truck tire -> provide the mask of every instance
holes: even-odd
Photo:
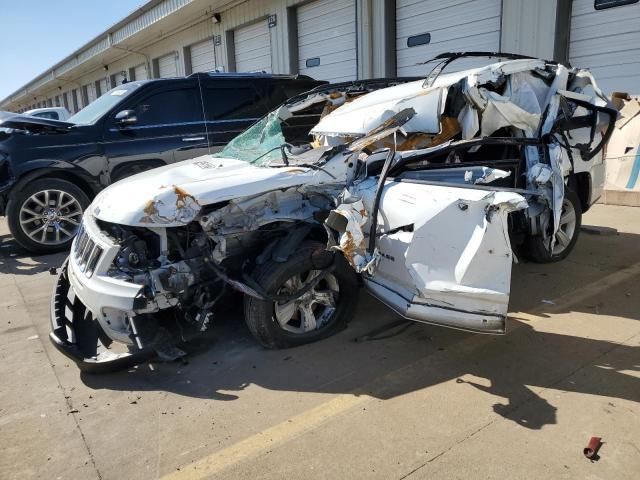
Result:
[[[556,241],[552,251],[549,250],[541,236],[531,236],[526,239],[524,252],[525,256],[530,260],[537,263],[552,263],[557,262],[567,257],[573,249],[577,241],[579,234],[581,225],[582,209],[580,200],[577,194],[572,190],[566,188],[559,228],[556,234]]]
[[[27,251],[38,254],[52,253],[69,249],[72,241],[79,228],[82,216],[90,201],[84,191],[69,181],[56,178],[40,178],[26,184],[15,193],[10,199],[7,206],[8,226],[16,242]]]
[[[332,335],[346,327],[356,308],[359,290],[357,275],[341,254],[329,254],[321,242],[305,242],[284,262],[268,261],[257,268],[252,277],[268,295],[284,295],[301,289],[319,275],[333,259],[335,267],[332,271],[326,272],[324,278],[305,294],[298,298],[289,302],[279,302],[272,300],[262,300],[248,295],[244,297],[245,322],[253,335],[265,348],[276,349],[293,347],[316,341]],[[321,262],[316,261],[318,257],[325,257]]]

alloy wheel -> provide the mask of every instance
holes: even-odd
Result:
[[[60,190],[42,190],[31,195],[21,206],[19,216],[20,227],[30,239],[44,245],[57,245],[65,243],[74,237],[78,230],[83,212],[80,202],[73,196],[67,192]]]
[[[339,284],[334,274],[328,274],[312,288],[301,296],[287,303],[274,303],[275,318],[282,329],[295,334],[301,334],[321,329],[328,324],[335,312],[339,294]],[[321,274],[321,270],[312,270],[307,273],[295,275],[285,282],[278,292],[279,295],[284,295],[299,291],[317,278]]]
[[[572,202],[565,198],[562,205],[562,210],[558,229],[555,235],[555,243],[553,249],[553,255],[557,255],[560,254],[570,245],[575,233],[576,227],[576,212]]]

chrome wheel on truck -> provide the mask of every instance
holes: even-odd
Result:
[[[78,200],[68,193],[61,190],[45,190],[34,193],[21,205],[19,222],[25,234],[34,241],[44,245],[58,245],[67,242],[74,237],[79,228],[83,210]]]
[[[54,178],[43,178],[27,183],[15,191],[7,206],[7,213],[10,230],[18,244],[27,250],[34,253],[48,253],[68,249],[79,228],[83,213],[89,203],[89,198],[81,188],[66,180]]]

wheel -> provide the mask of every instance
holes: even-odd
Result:
[[[68,249],[80,225],[82,214],[90,202],[86,194],[78,187],[68,181],[55,178],[42,178],[26,184],[10,200],[7,206],[8,226],[17,243],[25,249],[34,253],[50,253]]]
[[[573,249],[577,241],[581,225],[582,208],[580,200],[577,194],[572,190],[566,189],[562,207],[562,211],[558,230],[555,236],[555,243],[552,251],[550,251],[541,236],[528,237],[525,247],[525,254],[531,260],[537,263],[551,263],[559,261],[567,257]]]
[[[340,254],[329,254],[321,242],[305,242],[286,262],[280,263],[271,260],[260,266],[252,276],[267,294],[274,295],[285,295],[300,290],[322,274],[325,268],[334,260],[336,269],[326,274],[315,286],[298,298],[288,302],[261,300],[245,295],[244,299],[245,321],[252,334],[266,348],[275,349],[292,347],[316,341],[327,337],[346,327],[357,305],[359,289],[356,274]]]

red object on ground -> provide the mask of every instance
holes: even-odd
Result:
[[[600,448],[602,444],[601,437],[591,437],[591,438],[587,446],[583,450],[585,457],[592,460],[597,460],[597,453]]]

